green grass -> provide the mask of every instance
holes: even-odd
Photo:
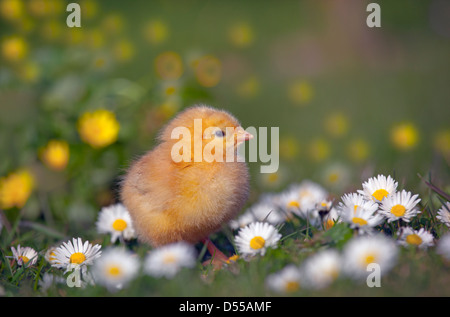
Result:
[[[101,208],[117,201],[120,178],[131,162],[154,145],[157,132],[170,119],[161,115],[161,106],[166,100],[160,86],[163,81],[155,74],[154,61],[161,52],[174,51],[182,58],[184,71],[178,82],[180,87],[176,111],[197,103],[205,103],[228,110],[237,116],[244,127],[280,127],[280,142],[290,137],[295,143],[296,154],[280,152],[280,180],[272,184],[261,179],[260,162],[249,163],[251,174],[251,194],[247,206],[255,202],[264,192],[279,192],[292,183],[310,179],[324,186],[337,201],[342,194],[359,189],[362,181],[379,173],[393,175],[402,187],[420,195],[422,212],[412,223],[416,228],[425,227],[439,238],[449,230],[435,218],[436,212],[447,199],[450,191],[449,138],[438,144],[437,135],[449,132],[450,92],[448,85],[450,42],[436,25],[447,25],[432,10],[433,1],[378,1],[382,9],[382,27],[378,30],[365,28],[365,1],[358,4],[343,1],[340,8],[328,1],[239,2],[168,1],[160,2],[136,1],[130,6],[121,1],[98,0],[96,13],[92,18],[84,17],[81,41],[70,41],[71,30],[65,27],[65,9],[54,15],[35,16],[25,0],[25,14],[14,22],[2,16],[0,20],[0,43],[11,34],[21,37],[28,46],[24,59],[14,62],[1,54],[0,67],[0,178],[23,167],[30,170],[35,178],[35,186],[24,207],[1,210],[3,227],[0,233],[0,295],[13,296],[256,296],[276,295],[265,287],[265,277],[290,263],[301,264],[308,256],[323,247],[342,248],[349,237],[349,228],[338,226],[330,232],[306,231],[303,222],[288,223],[280,229],[284,237],[277,249],[254,261],[239,261],[227,269],[216,271],[198,261],[197,268],[184,270],[172,280],[154,278],[142,274],[125,289],[113,294],[99,285],[78,289],[60,285],[42,293],[37,283],[46,272],[62,275],[61,271],[51,267],[42,256],[48,247],[78,236],[106,247],[110,245],[108,237],[99,235],[95,229],[95,221]],[[371,288],[343,278],[321,291],[301,289],[293,296],[423,296],[449,295],[448,264],[432,248],[426,251],[402,248],[398,264],[382,280],[382,288]],[[94,149],[81,140],[76,127],[78,119],[83,112],[103,107],[114,112],[121,126],[117,141],[105,148]],[[214,55],[221,61],[222,71],[219,85],[205,88],[197,80],[188,60],[197,53]],[[39,159],[38,151],[51,139],[63,139],[70,145],[70,161],[63,171],[52,171]],[[418,142],[405,152],[391,143],[391,129],[402,122],[411,122],[418,132]],[[31,246],[40,253],[38,263],[29,269],[19,268],[11,258],[11,246]],[[169,30],[167,39],[160,43],[149,43],[141,32],[145,23],[152,20],[161,20]],[[229,40],[229,28],[244,21],[253,31],[253,40],[247,47],[238,47]],[[298,104],[289,98],[287,91],[292,83],[299,80],[308,83],[313,91],[312,98],[304,104]],[[341,135],[330,133],[326,123],[332,113],[342,113],[347,121],[347,131]],[[351,158],[348,147],[355,140],[363,140],[368,148],[367,156],[357,160]],[[130,42],[133,54],[129,60],[121,60],[115,55],[114,46],[123,39]],[[212,236],[220,248],[231,250],[233,233],[226,229]],[[328,146],[328,154],[318,160],[311,157],[311,144],[319,138]],[[344,167],[340,184],[331,184],[325,171],[336,163]],[[111,13],[119,16],[124,26],[119,32],[109,32],[103,25]],[[256,77],[257,88],[253,94],[239,94],[243,81]],[[59,33],[53,39],[44,35],[45,27],[50,20],[59,22]],[[134,241],[126,245],[142,258],[151,247]],[[23,76],[29,64],[37,68],[36,76]],[[91,37],[97,32],[102,40],[99,46],[92,46]]]

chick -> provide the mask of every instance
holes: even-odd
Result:
[[[179,241],[185,241],[190,243],[205,242],[210,253],[217,252],[218,256],[224,257],[207,238],[210,234],[220,229],[222,225],[236,216],[248,198],[249,190],[249,174],[245,162],[237,162],[237,147],[245,141],[254,137],[243,129],[237,119],[227,112],[206,106],[195,106],[182,111],[164,127],[158,136],[159,142],[155,147],[132,164],[123,180],[120,198],[131,214],[139,239],[155,247]],[[200,162],[196,156],[199,150],[216,155],[218,159],[212,161],[205,156]],[[172,133],[181,127],[189,132],[190,138],[172,137]],[[184,159],[180,160],[181,155]]]

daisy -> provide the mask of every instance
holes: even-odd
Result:
[[[367,266],[372,263],[375,263],[379,265],[381,269],[381,273],[384,274],[392,268],[396,262],[398,251],[398,249],[394,242],[386,237],[381,235],[375,235],[371,236],[359,236],[350,240],[344,247],[343,252],[343,272],[345,275],[355,279],[365,279],[368,275]]]
[[[446,259],[449,260],[450,260],[450,233],[447,233],[441,237],[437,242],[436,252]]]
[[[250,256],[258,254],[264,255],[267,249],[271,247],[276,248],[277,244],[281,237],[276,228],[272,225],[268,223],[262,222],[253,222],[247,226],[240,229],[235,239],[236,246],[239,252],[240,253],[245,256]]]
[[[126,240],[129,240],[136,237],[136,234],[133,226],[131,217],[127,209],[121,204],[117,204],[102,208],[99,214],[96,224],[98,233],[107,233],[111,234],[111,242],[114,243],[118,238],[122,238]]]
[[[266,221],[271,224],[277,225],[285,221],[286,215],[281,212],[274,203],[274,199],[273,195],[269,195],[265,194],[267,195],[263,195],[259,201],[249,208],[249,212],[254,216],[255,221],[263,222]]]
[[[365,196],[369,200],[373,200],[376,202],[380,202],[386,197],[395,193],[397,188],[398,184],[390,175],[387,177],[383,175],[379,175],[376,177],[371,178],[362,184],[363,190],[358,190],[358,193]]]
[[[308,180],[306,180],[301,182],[298,186],[294,187],[298,192],[301,201],[301,205],[303,210],[307,210],[314,209],[317,203],[327,200],[328,196],[328,192],[320,185]]]
[[[237,217],[239,218],[235,219],[234,219],[229,222],[229,226],[234,230],[241,228],[242,228],[255,221],[256,221],[255,217],[254,216],[250,211],[251,210],[246,210],[244,213]]]
[[[359,234],[371,233],[374,227],[378,225],[384,220],[383,216],[377,213],[378,209],[378,204],[372,201],[358,201],[360,195],[356,194],[352,202],[350,204],[348,201],[344,204],[340,204],[340,213],[342,221],[350,224],[350,228],[357,229]]]
[[[412,193],[404,190],[401,191],[389,196],[382,201],[380,212],[382,214],[387,218],[389,222],[395,221],[401,219],[405,221],[405,222],[409,222],[411,218],[422,212],[414,207],[419,203],[421,199],[418,199],[418,195],[412,195]]]
[[[139,259],[130,251],[120,248],[112,248],[105,251],[99,259],[94,263],[92,272],[94,279],[97,283],[106,287],[111,291],[113,291],[121,289],[137,276],[139,268]]]
[[[292,264],[290,264],[279,271],[271,274],[267,276],[266,281],[266,286],[270,289],[276,292],[281,293],[291,293],[299,290],[300,288],[302,278],[302,274],[299,268]]]
[[[10,247],[13,254],[13,257],[16,261],[19,266],[23,266],[24,265],[28,267],[33,265],[37,262],[37,258],[38,254],[37,253],[34,249],[30,247],[26,247],[22,248],[19,243],[16,250],[14,247]]]
[[[438,210],[436,218],[438,219],[448,227],[450,228],[450,202],[447,202]]]
[[[337,223],[342,221],[340,214],[340,210],[338,208],[332,207],[329,212],[325,215],[321,215],[322,219],[322,228],[327,230],[331,228]]]
[[[281,211],[288,215],[295,214],[304,218],[306,218],[301,207],[301,201],[297,186],[299,185],[293,185],[274,197],[274,201]]]
[[[50,246],[46,251],[44,256],[45,260],[51,264],[56,263],[56,261],[55,252],[57,247],[53,246]]]
[[[55,259],[51,266],[58,268],[66,269],[65,272],[70,271],[75,268],[80,268],[85,273],[87,265],[92,265],[94,260],[101,256],[101,246],[97,244],[93,246],[87,240],[83,243],[81,238],[74,239],[73,237],[72,241],[63,242],[63,244],[56,248],[55,252]]]
[[[425,249],[434,245],[434,239],[433,235],[429,232],[422,228],[418,230],[415,230],[409,227],[405,227],[400,229],[398,243],[404,246],[408,246],[413,245],[418,247],[422,249]]]
[[[372,200],[368,200],[367,197],[361,194],[357,193],[346,193],[348,194],[344,194],[341,198],[341,202],[339,202],[338,207],[341,209],[353,209],[355,212],[358,207],[362,207],[365,209],[371,209],[371,207],[375,205],[378,207],[378,204],[376,203]]]
[[[341,258],[338,252],[332,249],[328,249],[319,252],[306,259],[302,266],[303,273],[306,278],[306,283],[310,288],[320,289],[325,287],[331,284],[339,275],[341,268]]]
[[[38,281],[38,284],[41,290],[41,291],[46,292],[51,286],[59,283],[60,284],[64,283],[66,280],[63,278],[59,276],[52,274],[46,272],[42,277],[42,279]]]
[[[163,276],[167,278],[172,278],[184,267],[192,268],[196,263],[196,259],[195,250],[193,246],[184,242],[179,242],[160,247],[151,251],[147,256],[144,262],[144,271],[148,274],[155,277],[159,277]]]

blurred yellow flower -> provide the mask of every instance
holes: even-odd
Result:
[[[311,101],[314,95],[313,87],[306,81],[302,80],[301,80],[291,83],[288,87],[288,96],[291,101],[296,104],[301,105],[305,105]]]
[[[87,44],[88,48],[95,50],[104,47],[105,43],[105,39],[100,29],[91,29],[86,32],[86,36],[85,43]]]
[[[228,31],[228,37],[230,41],[234,46],[241,47],[246,47],[250,46],[253,42],[254,38],[254,33],[251,27],[246,23],[238,23],[231,26]]]
[[[434,135],[433,142],[433,144],[434,148],[448,159],[450,159],[450,129],[445,129],[447,130],[442,130],[438,132]]]
[[[419,133],[417,129],[413,124],[409,122],[399,123],[395,125],[391,130],[390,134],[390,138],[392,143],[397,149],[402,150],[409,150],[415,147],[419,140]]]
[[[144,27],[144,31],[143,29],[145,39],[149,41],[152,44],[159,44],[163,42],[167,39],[169,34],[168,27],[165,23],[160,20],[149,21]]]
[[[60,21],[56,19],[51,19],[41,22],[42,26],[40,32],[44,39],[51,41],[55,40],[61,37],[63,31],[66,26]]]
[[[106,16],[102,22],[102,27],[108,34],[115,35],[119,34],[123,29],[124,25],[124,21],[122,17],[118,14],[114,13],[115,14],[110,14]]]
[[[155,62],[155,66],[156,72],[159,77],[163,79],[176,79],[180,78],[183,73],[183,64],[180,55],[175,52],[168,51],[160,54],[156,57]]]
[[[180,102],[177,102],[176,99],[168,99],[163,103],[159,106],[157,110],[159,115],[164,119],[162,120],[166,120],[172,117],[180,108],[181,107]]]
[[[28,53],[28,45],[24,38],[19,36],[10,36],[12,37],[5,38],[2,42],[1,49],[2,55],[5,59],[9,61],[14,62],[20,61],[24,59]]]
[[[91,0],[82,0],[80,3],[81,10],[82,10],[83,19],[91,19],[97,15],[98,9],[98,5],[97,1]]]
[[[29,83],[33,83],[34,82],[39,78],[40,74],[40,70],[39,65],[33,62],[27,61],[25,62],[20,64],[17,70],[17,71],[19,78],[25,82]]]
[[[220,82],[222,74],[222,66],[220,60],[215,57],[211,55],[205,55],[198,61],[198,65],[195,69],[195,73],[197,80],[199,84],[205,87],[214,87]]]
[[[28,199],[33,189],[34,185],[34,179],[31,173],[27,170],[24,169],[11,173],[7,176],[0,178],[0,208],[5,209],[9,209],[13,207],[17,207],[20,208],[24,206]]]
[[[346,152],[347,150],[347,155],[352,161],[356,162],[360,162],[365,160],[369,156],[370,150],[369,144],[364,140],[364,139],[361,138],[350,141],[351,142],[347,145]]]
[[[39,156],[46,166],[47,166],[51,169],[59,171],[64,169],[67,165],[69,160],[69,146],[66,141],[54,140],[50,140],[45,147],[41,148],[39,152]]]
[[[129,41],[124,39],[122,39],[115,44],[113,49],[114,55],[116,59],[117,60],[121,62],[129,61],[133,56],[134,54],[134,48],[133,44]]]
[[[334,113],[329,115],[328,115],[325,120],[324,125],[325,130],[332,136],[335,137],[342,137],[348,132],[349,126],[348,118],[343,114],[341,113]]]
[[[295,137],[291,136],[286,136],[281,138],[280,143],[280,152],[279,150],[280,156],[284,159],[291,160],[296,158],[298,156],[300,149],[298,141]]]
[[[238,85],[237,90],[238,95],[242,97],[249,98],[254,97],[259,93],[260,89],[260,81],[255,76],[251,76],[251,77],[245,79]]]
[[[64,34],[64,38],[67,44],[70,45],[77,45],[82,43],[85,39],[85,32],[83,28],[73,27],[75,28],[67,28],[67,27],[63,30],[67,33]]]
[[[317,138],[313,140],[312,140],[310,144],[308,149],[310,158],[314,161],[319,162],[324,160],[329,157],[330,153],[330,146],[328,142],[325,139],[321,138]]]
[[[65,10],[66,5],[60,0],[28,0],[28,11],[33,15],[39,17],[45,17],[52,16],[63,13]]]
[[[120,125],[113,112],[104,109],[100,109],[92,112],[86,112],[78,119],[78,131],[82,140],[90,145],[94,148],[101,148],[109,145],[113,143],[117,140]]]
[[[0,3],[0,15],[5,19],[12,21],[17,21],[21,19],[23,17],[24,9],[22,0],[2,0]]]

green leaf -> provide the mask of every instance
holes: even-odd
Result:
[[[353,235],[353,230],[345,223],[336,223],[333,227],[326,231],[324,234],[325,239],[329,240],[330,243],[334,243],[337,247],[342,247]]]

